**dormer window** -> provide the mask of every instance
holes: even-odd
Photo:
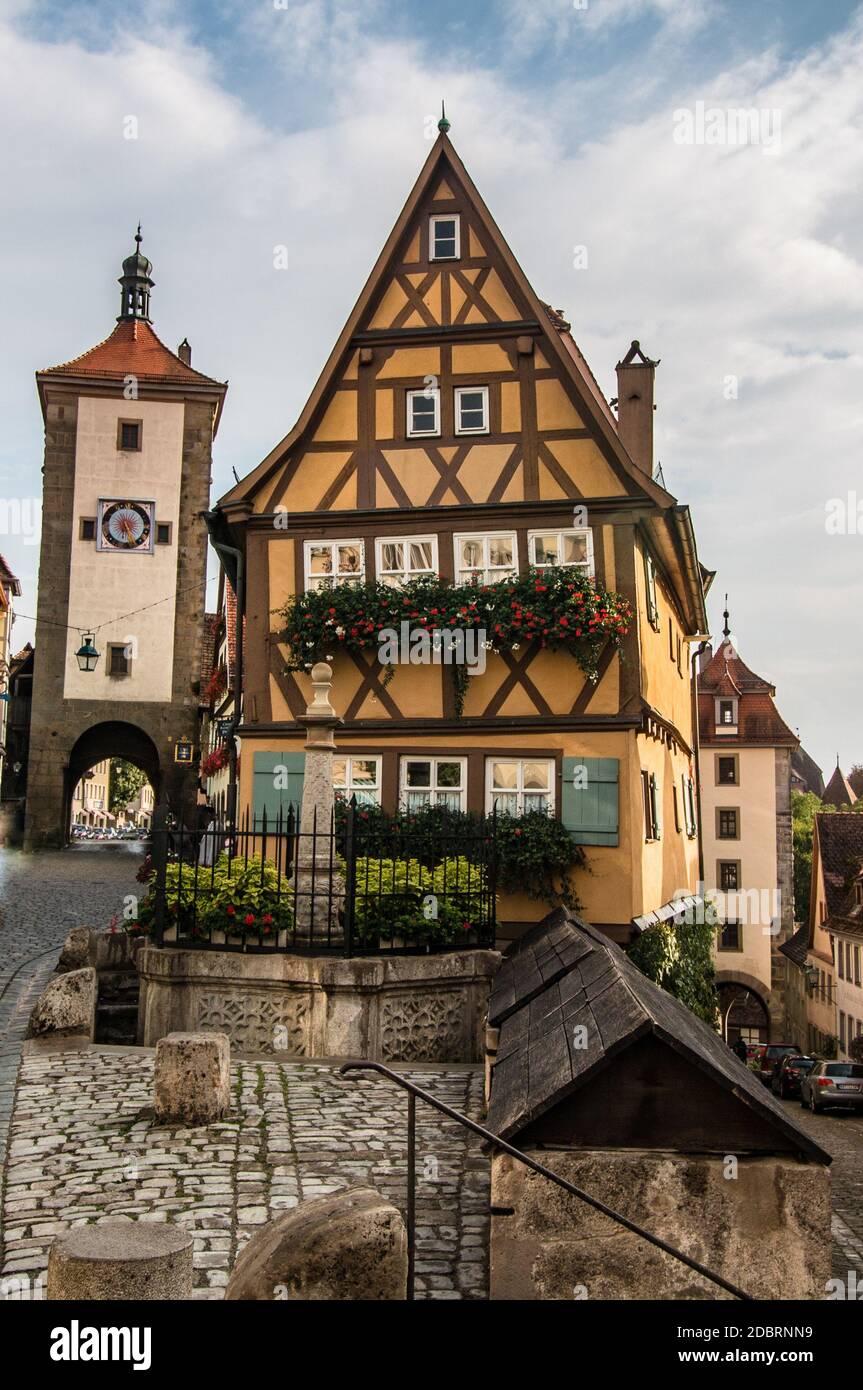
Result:
[[[718,731],[730,732],[736,731],[738,722],[738,700],[734,698],[721,698],[716,700],[715,718]]]
[[[455,213],[430,217],[429,232],[430,260],[452,260],[460,258],[460,217]]]

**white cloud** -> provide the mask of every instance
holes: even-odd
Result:
[[[144,42],[119,35],[101,51],[41,42],[0,24],[0,178],[6,191],[0,283],[6,315],[2,352],[4,441],[0,488],[38,491],[42,431],[31,371],[82,351],[112,328],[119,266],[139,215],[154,268],[155,327],[170,345],[188,334],[200,369],[232,380],[217,449],[215,495],[256,464],[293,423],[425,157],[424,122],[446,94],[457,146],[540,295],[567,309],[576,337],[609,395],[615,394],[613,366],[634,336],[662,362],[657,375],[657,443],[669,488],[692,507],[703,561],[718,570],[717,595],[729,591],[744,658],[777,680],[780,707],[821,760],[844,738],[844,762],[858,755],[859,666],[833,659],[850,644],[849,618],[863,606],[863,537],[828,537],[823,503],[860,483],[859,446],[863,282],[861,24],[790,66],[760,53],[700,84],[670,80],[661,64],[643,78],[650,109],[633,121],[610,101],[617,75],[575,81],[562,69],[549,77],[541,104],[529,90],[465,61],[432,68],[414,43],[372,40],[347,3],[321,10],[295,3],[291,29],[273,28],[272,50],[285,69],[285,127],[275,128],[222,88],[217,60],[171,24],[170,6]],[[675,145],[672,113],[699,100],[724,107],[761,106],[782,111],[782,150]],[[289,79],[300,55],[325,94],[326,119],[297,131]],[[36,554],[13,538],[0,538],[26,584],[20,610],[33,613]],[[600,136],[572,151],[573,116],[586,104],[613,113]],[[653,6],[667,26],[705,13],[705,6]],[[124,141],[121,122],[131,112],[140,119],[140,139]],[[290,270],[273,270],[273,246],[288,244]],[[588,246],[589,269],[573,270],[573,244]],[[722,394],[728,376],[738,378],[737,400]],[[272,31],[269,14],[254,41]]]

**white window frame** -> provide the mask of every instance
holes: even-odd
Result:
[[[452,796],[454,792],[458,793],[460,803],[458,809],[462,811],[466,810],[467,788],[467,758],[457,755],[419,753],[400,756],[399,764],[399,804],[402,810],[408,810],[408,797],[411,792],[428,792],[430,806],[439,804],[438,797]],[[410,788],[407,784],[407,769],[408,763],[426,762],[431,764],[431,784],[428,789]],[[440,763],[459,763],[461,770],[461,787],[457,789],[440,787],[437,781],[436,765]]]
[[[314,539],[304,541],[304,580],[306,592],[312,591],[312,580],[325,581],[329,579],[330,583],[318,582],[315,588],[331,588],[340,583],[364,583],[366,578],[365,544],[361,538],[340,538],[336,539]],[[335,548],[340,546],[355,546],[359,548],[361,559],[361,568],[359,573],[340,575],[334,572],[328,576],[312,576],[310,571],[311,551],[314,548],[330,547],[332,560],[335,566],[336,554]]]
[[[660,631],[661,627],[658,602],[656,578],[656,567],[652,557],[649,552],[645,552],[645,580],[647,611],[648,622],[655,631]]]
[[[424,575],[437,576],[439,572],[438,538],[435,534],[412,535],[398,535],[377,537],[375,541],[376,553],[376,576],[379,581],[386,581],[397,578],[401,583],[411,577],[420,577]],[[382,559],[384,545],[400,544],[408,548],[413,543],[430,543],[432,548],[432,567],[428,570],[422,570],[409,573],[406,569],[400,572],[384,570]],[[408,552],[406,549],[405,554],[407,559]]]
[[[439,437],[441,432],[441,408],[440,391],[439,387],[427,388],[408,389],[406,393],[406,434],[408,438],[426,438]],[[415,429],[413,425],[413,412],[412,405],[414,398],[431,399],[434,404],[434,427],[430,429]]]
[[[453,538],[454,550],[454,569],[455,583],[470,582],[474,577],[485,583],[492,583],[499,579],[503,579],[512,574],[513,578],[519,573],[518,537],[516,531],[502,530],[487,532],[468,532],[455,534]],[[465,541],[483,541],[483,568],[472,571],[463,581],[460,551],[460,544]],[[492,569],[489,565],[489,542],[500,537],[512,540],[512,566]]]
[[[429,261],[446,261],[459,260],[461,256],[460,213],[455,212],[433,214],[429,219]],[[453,256],[436,255],[436,229],[437,223],[442,221],[453,222],[455,227],[455,249]]]
[[[570,527],[557,530],[551,527],[528,531],[528,563],[536,570],[572,568],[586,573],[593,579],[595,572],[593,530],[589,527]],[[585,562],[561,562],[551,565],[537,563],[535,558],[534,543],[538,538],[548,535],[556,535],[560,554],[563,549],[563,537],[568,536],[585,536],[587,540],[587,558]]]
[[[554,818],[556,802],[556,767],[554,759],[541,756],[537,757],[514,757],[507,754],[487,754],[485,761],[485,799],[486,813],[491,814],[494,808],[495,797],[510,796],[514,792],[493,787],[493,770],[495,763],[513,763],[518,766],[517,785],[515,790],[517,809],[515,815],[525,815],[525,795],[529,797],[528,810],[531,810],[530,802],[540,795],[547,795],[549,804],[546,814]],[[548,792],[544,793],[524,791],[524,767],[526,763],[539,763],[547,765],[550,770]]]
[[[348,803],[352,795],[357,795],[357,805],[381,805],[382,781],[382,755],[356,754],[340,754],[336,755],[339,761],[344,757],[345,765],[346,783],[345,787],[337,787],[334,780],[333,787],[336,797]],[[353,785],[352,767],[355,761],[374,762],[376,769],[376,775],[375,786],[370,789],[364,786],[359,788]],[[361,796],[367,798],[369,791],[376,793],[377,799],[373,801],[361,800]]]
[[[464,436],[488,434],[490,430],[490,407],[489,388],[486,384],[476,386],[459,386],[454,389],[454,408],[455,434]],[[480,394],[483,399],[483,424],[478,427],[462,427],[460,423],[461,409],[461,398],[463,394]]]

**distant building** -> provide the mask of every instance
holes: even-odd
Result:
[[[838,1057],[848,1059],[850,1041],[863,1032],[863,983],[861,953],[863,946],[863,813],[822,813],[815,817],[812,878],[812,906],[807,957],[810,977],[809,1009],[810,1046],[832,1053],[834,1040]]]
[[[77,782],[72,795],[72,824],[96,828],[105,828],[113,824],[116,818],[110,811],[110,760],[106,759],[97,763]]]
[[[10,699],[3,703],[6,720],[4,739],[6,754],[2,767],[2,780],[0,784],[0,842],[8,844],[22,842],[24,829],[24,809],[26,793],[34,658],[34,648],[28,643],[10,659],[6,687]]]
[[[218,613],[204,615],[211,636],[205,635],[205,658],[209,663],[208,667],[202,666],[202,699],[206,708],[202,747],[201,775],[208,801],[221,821],[229,815],[229,786],[230,782],[229,741],[226,735],[227,726],[233,723],[235,706],[234,687],[236,668],[236,630],[237,608],[235,592],[221,571],[219,582]]]
[[[841,770],[837,759],[837,765],[824,791],[822,798],[823,804],[840,808],[853,806],[858,799],[856,794]]]
[[[813,793],[821,799],[824,793],[824,781],[822,772],[820,768],[801,745],[792,753],[791,768],[791,783],[792,791],[797,791],[801,793]]]
[[[794,932],[793,870],[790,803],[792,758],[799,741],[782,719],[774,703],[775,687],[745,666],[730,640],[727,611],[724,640],[700,671],[698,684],[700,788],[705,890],[716,892],[720,925],[714,952],[723,1029],[730,1043],[741,1035],[748,1043],[783,1038],[785,1025],[784,995],[785,965],[777,950]]]
[[[4,558],[0,554],[0,784],[2,784],[3,771],[7,750],[6,746],[7,726],[11,696],[10,689],[10,644],[13,619],[12,598],[20,596],[21,590],[19,581],[12,572]]]

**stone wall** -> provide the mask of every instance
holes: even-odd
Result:
[[[777,748],[775,753],[776,767],[776,822],[777,884],[780,893],[781,909],[780,930],[771,940],[771,990],[769,1004],[771,1019],[771,1041],[783,1041],[789,1039],[785,992],[786,982],[785,959],[778,947],[790,939],[795,929],[793,864],[793,842],[791,800],[791,748]]]
[[[277,1053],[298,1057],[364,1058],[388,1062],[479,1062],[483,1055],[484,1023],[491,980],[501,959],[495,951],[476,950],[435,955],[345,959],[334,957],[260,954],[146,946],[137,956],[141,982],[138,1042],[149,1047],[171,1032],[219,1031],[228,1034],[235,1052]]]
[[[541,1151],[530,1155],[576,1185],[759,1299],[815,1299],[823,1297],[830,1270],[830,1183],[828,1170],[818,1164],[776,1157],[738,1158],[735,1177],[724,1157],[640,1150]],[[492,1163],[491,1299],[498,1300],[726,1299],[730,1294],[505,1154]]]
[[[78,396],[54,388],[47,404],[43,490],[44,502],[28,780],[25,843],[31,848],[65,843],[71,803],[70,756],[79,737],[100,725],[121,722],[151,739],[158,761],[144,768],[157,784],[156,791],[178,805],[194,782],[186,768],[174,762],[176,740],[196,737],[198,730],[198,693],[193,683],[199,680],[205,591],[207,533],[203,515],[209,500],[214,401],[187,399],[184,406],[179,519],[172,540],[177,559],[171,700],[162,702],[129,699],[127,689],[122,700],[64,698],[64,677],[66,673],[72,540],[79,520],[74,513]],[[108,731],[98,750],[99,758],[128,755]],[[141,590],[141,605],[159,597]],[[72,620],[86,622],[86,615],[72,614]]]

